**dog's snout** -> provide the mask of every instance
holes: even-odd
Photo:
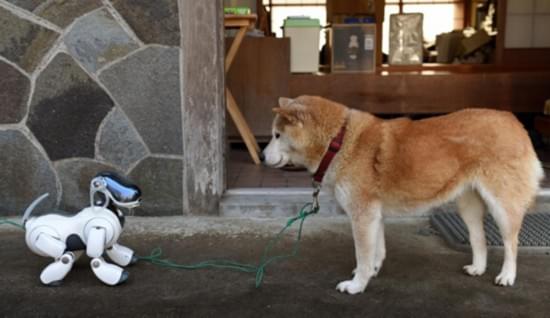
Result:
[[[261,152],[260,150],[259,155],[259,160],[263,163],[265,160],[265,156],[262,150]]]

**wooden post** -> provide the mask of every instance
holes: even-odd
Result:
[[[220,198],[225,188],[225,135],[224,64],[224,27],[223,4],[222,0],[197,1],[193,0],[178,0],[181,38],[180,73],[181,82],[183,139],[183,206],[184,214],[214,215],[218,213]]]

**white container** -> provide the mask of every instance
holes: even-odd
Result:
[[[318,19],[302,18],[289,18],[285,19],[283,29],[284,37],[290,37],[290,64],[291,72],[296,73],[308,73],[317,72],[319,67],[319,51],[320,31],[321,27]]]

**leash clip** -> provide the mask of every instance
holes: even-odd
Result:
[[[313,211],[315,211],[319,209],[320,207],[319,199],[319,195],[321,190],[321,183],[314,180],[312,183],[314,190],[312,195],[313,199],[312,208],[313,206]]]

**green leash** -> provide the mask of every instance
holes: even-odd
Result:
[[[262,283],[265,274],[265,270],[267,266],[274,262],[279,261],[297,256],[299,251],[299,243],[301,239],[304,221],[310,214],[316,214],[319,210],[318,197],[318,189],[314,194],[314,202],[306,204],[300,211],[297,216],[290,218],[285,225],[273,239],[271,239],[264,249],[262,257],[258,265],[246,264],[228,260],[210,260],[188,265],[176,263],[168,259],[162,259],[162,250],[158,247],[152,250],[150,256],[138,256],[138,259],[144,261],[163,267],[178,269],[194,270],[208,268],[216,268],[227,269],[249,273],[256,273],[255,287],[259,287]],[[293,244],[292,252],[288,254],[275,256],[268,256],[273,247],[281,240],[283,233],[294,224],[297,220],[300,220],[298,232],[296,239]],[[16,222],[5,219],[0,219],[0,225],[6,224],[17,227],[24,231],[24,226]]]
[[[266,246],[261,259],[258,265],[247,264],[226,260],[209,260],[193,264],[178,264],[168,259],[161,259],[162,254],[162,250],[158,247],[153,250],[149,256],[142,257],[138,257],[139,260],[145,261],[163,267],[178,269],[194,270],[208,268],[218,268],[227,269],[256,274],[255,286],[259,287],[262,283],[266,267],[270,264],[274,262],[294,257],[298,255],[299,249],[299,243],[301,239],[304,221],[310,215],[319,212],[319,206],[316,199],[313,203],[308,203],[301,209],[298,215],[289,219],[284,227],[280,231]],[[281,239],[284,232],[300,219],[298,233],[293,245],[292,252],[288,254],[269,257],[269,253],[273,248]]]
[[[6,224],[17,227],[23,230],[24,230],[24,226],[23,225],[13,221],[11,221],[7,219],[0,219],[0,225]]]

